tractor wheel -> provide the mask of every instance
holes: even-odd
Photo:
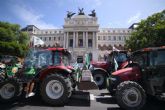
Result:
[[[118,103],[121,108],[128,110],[139,110],[143,108],[145,104],[146,100],[146,95],[144,90],[138,83],[130,81],[127,81],[120,83],[117,88],[116,93],[116,98]]]
[[[93,74],[93,76],[94,80],[99,88],[100,89],[102,89],[106,87],[106,76],[103,72],[99,71],[95,71]]]
[[[65,78],[63,76],[55,74],[50,74],[52,75],[47,76],[43,81],[41,85],[41,95],[43,100],[47,103],[51,105],[60,106],[65,104],[68,100],[69,92]]]
[[[20,95],[21,91],[21,87],[22,89],[21,85],[15,80],[13,79],[9,79],[5,81],[0,84],[0,101],[6,103],[7,102],[11,102],[15,100],[18,95]]]
[[[73,88],[72,89],[72,84],[70,80],[70,78],[66,78],[65,81],[66,85],[67,83],[68,93],[69,91],[68,97],[70,98],[72,94]]]

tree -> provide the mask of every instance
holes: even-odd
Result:
[[[149,47],[153,47],[165,45],[165,10],[161,11],[163,12],[152,14],[154,15],[150,16],[145,20],[143,20],[139,23],[137,28],[135,28],[135,29],[130,38],[131,39],[126,40],[126,47],[132,49],[132,50],[136,50],[142,48]]]
[[[6,22],[1,22],[0,20],[0,54],[14,55],[15,56],[23,57],[26,53],[28,49],[28,45],[30,40],[28,34],[25,32],[21,32],[20,30],[20,26],[17,24],[13,24]]]

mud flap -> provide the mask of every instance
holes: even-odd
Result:
[[[98,89],[98,87],[96,83],[93,79],[93,78],[92,74],[90,70],[83,70],[82,72],[82,76],[81,76],[79,81],[78,84],[78,89],[81,90],[89,90]]]

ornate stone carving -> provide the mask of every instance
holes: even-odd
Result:
[[[79,11],[78,15],[85,15],[84,11],[83,13],[84,8],[80,9],[79,7]]]
[[[67,18],[71,18],[74,14],[77,14],[69,11],[67,11],[67,12]]]
[[[96,17],[96,13],[94,9],[93,11],[92,9],[91,14],[88,14],[89,16]]]

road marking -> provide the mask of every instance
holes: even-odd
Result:
[[[90,94],[90,100],[95,100],[95,98],[94,94]]]
[[[109,95],[99,96],[95,96],[94,94],[90,94],[90,100],[96,100],[96,98],[110,98],[113,97]]]

